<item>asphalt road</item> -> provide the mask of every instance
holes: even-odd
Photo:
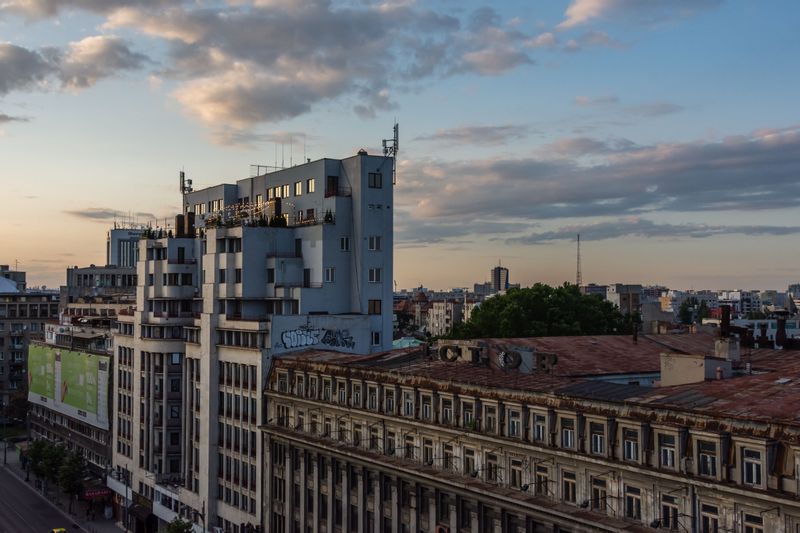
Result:
[[[79,528],[72,526],[73,522],[65,517],[62,513],[36,493],[32,487],[19,480],[0,465],[0,533],[49,533],[51,529],[59,527],[66,528],[68,532],[83,531]]]

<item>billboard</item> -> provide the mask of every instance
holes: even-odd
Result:
[[[39,404],[103,429],[109,429],[108,412],[108,400],[110,369],[110,357],[75,351],[63,348],[32,343],[29,347],[28,362],[29,402]]]

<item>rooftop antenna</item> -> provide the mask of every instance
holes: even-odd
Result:
[[[185,177],[185,171],[182,169],[179,173],[179,185],[182,198],[182,212],[185,214],[187,210],[185,199],[185,195],[192,192],[192,180]]]
[[[582,285],[581,259],[580,246],[580,234],[577,234],[577,264],[576,281],[576,285],[580,288]]]
[[[394,186],[396,183],[396,161],[399,150],[399,124],[395,121],[393,129],[393,139],[385,139],[382,141],[383,147],[383,155],[386,157],[393,157],[392,182]]]

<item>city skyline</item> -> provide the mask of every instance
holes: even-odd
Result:
[[[142,222],[172,217],[181,210],[176,176],[183,167],[198,189],[247,177],[250,163],[290,165],[311,158],[352,156],[360,147],[376,154],[397,119],[401,134],[396,205],[395,277],[398,287],[453,287],[484,281],[500,257],[515,283],[559,283],[575,280],[575,234],[581,233],[583,282],[657,283],[676,288],[783,288],[797,280],[797,256],[800,128],[795,101],[800,74],[794,67],[800,6],[786,0],[763,10],[745,1],[670,0],[653,7],[626,0],[580,0],[540,3],[512,1],[485,6],[477,2],[291,2],[280,0],[210,2],[9,0],[0,5],[0,168],[7,205],[0,216],[1,262],[27,271],[30,285],[61,286],[67,266],[103,263],[105,234],[114,222],[130,215]]]

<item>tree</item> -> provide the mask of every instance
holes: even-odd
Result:
[[[27,418],[28,408],[27,396],[21,393],[11,397],[4,411],[5,416],[13,420],[24,420]]]
[[[680,306],[678,314],[678,318],[682,324],[689,325],[694,322],[694,312],[695,308],[698,304],[696,297],[690,297],[683,301]]]
[[[631,333],[633,320],[624,317],[614,305],[598,296],[582,294],[577,286],[567,283],[559,287],[537,284],[529,288],[508,290],[505,294],[488,298],[473,312],[469,321],[455,326],[451,338],[496,338],[614,334]]]
[[[58,484],[62,491],[70,496],[69,505],[69,512],[72,512],[73,500],[80,494],[83,489],[83,480],[86,474],[86,467],[82,456],[76,451],[66,453],[64,462],[61,465],[58,472]]]
[[[171,522],[166,525],[165,533],[192,533],[192,524],[189,522],[183,520],[179,517],[175,517]]]
[[[59,471],[64,461],[66,454],[66,449],[60,444],[53,444],[47,443],[46,445],[42,463],[43,478],[47,481],[57,483],[58,481]]]
[[[40,439],[32,442],[28,448],[27,455],[31,470],[37,479],[44,479],[45,475],[44,460],[49,444],[47,441]]]

